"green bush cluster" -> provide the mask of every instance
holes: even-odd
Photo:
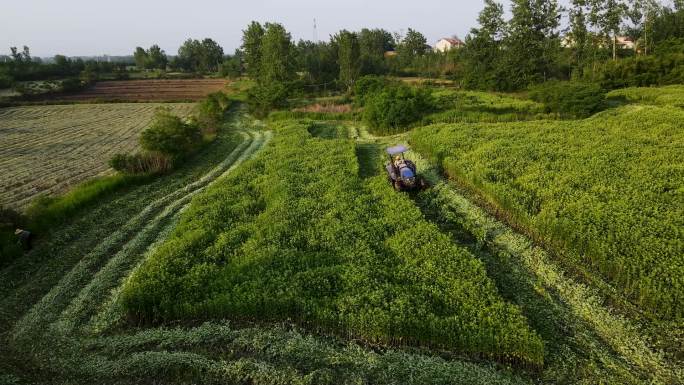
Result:
[[[504,215],[577,265],[589,266],[612,280],[622,292],[649,313],[664,318],[675,319],[684,317],[684,266],[681,262],[684,246],[681,231],[684,226],[684,203],[681,182],[684,178],[682,146],[684,111],[674,107],[626,106],[577,122],[535,122],[477,125],[437,125],[420,128],[412,132],[410,140],[414,148],[441,165],[447,174],[478,192],[501,209]]]
[[[368,97],[373,94],[382,90],[389,84],[391,84],[390,80],[384,77],[371,75],[367,75],[362,77],[356,81],[354,88],[354,101],[356,105],[361,107],[365,105]]]
[[[195,124],[188,122],[173,114],[167,109],[161,108],[156,111],[153,119],[149,127],[142,131],[140,138],[140,144],[145,151],[156,152],[174,158],[178,158],[195,150],[202,143],[202,136],[199,127]]]
[[[354,144],[344,140],[312,138],[307,124],[287,122],[280,125],[270,145],[257,157],[195,198],[172,234],[132,275],[124,286],[121,299],[130,317],[146,321],[235,317],[262,320],[292,320],[316,330],[334,331],[346,336],[384,343],[429,345],[472,354],[538,364],[543,362],[543,342],[527,325],[518,308],[503,301],[487,276],[482,263],[427,221],[409,198],[394,193],[383,177],[373,178],[368,186],[361,183]]]
[[[225,93],[221,92],[217,92],[209,95],[203,100],[199,102],[197,108],[196,121],[204,135],[215,135],[223,121],[225,113],[231,106],[231,101]]]
[[[197,150],[206,141],[212,141],[224,119],[224,115],[231,105],[230,99],[224,93],[219,92],[208,95],[205,99],[198,103],[195,114],[186,120],[172,114],[170,110],[165,108],[160,108],[156,111],[150,126],[141,133],[139,141],[143,151],[135,154],[116,154],[110,159],[109,164],[115,170],[128,174],[152,174],[166,172],[173,168],[174,164]]]
[[[402,83],[391,83],[380,89],[365,96],[363,118],[371,133],[381,135],[389,135],[406,131],[412,123],[419,121],[423,116],[433,110],[434,105],[430,89],[412,87]]]
[[[663,42],[658,48],[656,55],[639,56],[612,61],[607,61],[593,71],[587,70],[587,78],[591,76],[591,80],[600,83],[605,89],[613,89],[627,87],[639,87],[678,84],[684,83],[684,39],[671,39]]]
[[[573,118],[582,118],[587,117],[601,110],[605,107],[605,92],[598,84],[567,81],[550,81],[538,85],[531,88],[529,95],[532,100],[541,103],[545,106],[545,112],[558,114],[562,117]]]
[[[435,99],[435,112],[424,117],[421,121],[421,125],[425,125],[437,123],[450,123],[505,122],[525,120],[554,119],[557,115],[546,112],[543,104],[511,94],[456,90],[450,89],[440,89],[433,92]]]

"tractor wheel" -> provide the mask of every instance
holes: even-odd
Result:
[[[402,184],[401,182],[397,180],[396,182],[395,180],[393,184],[395,191],[399,192],[402,191]]]
[[[427,182],[423,177],[419,178],[419,186],[421,190],[424,190],[428,188],[429,186]]]

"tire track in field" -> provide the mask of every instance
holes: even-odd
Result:
[[[91,316],[89,306],[105,299],[107,293],[135,262],[135,258],[140,257],[148,241],[152,241],[170,219],[188,205],[192,197],[204,189],[214,181],[228,174],[262,147],[270,138],[272,134],[249,130],[242,130],[243,142],[236,148],[218,165],[198,180],[151,203],[118,231],[105,239],[81,259],[77,265],[15,324],[11,334],[13,340],[31,339],[36,337],[45,338],[47,330],[72,330],[78,321]]]
[[[546,251],[534,245],[528,238],[491,216],[448,183],[419,153],[411,152],[407,156],[415,161],[437,195],[431,199],[439,199],[447,204],[452,211],[439,220],[449,222],[449,216],[454,218],[453,226],[459,228],[465,220],[468,225],[467,231],[477,237],[490,253],[497,256],[505,255],[533,281],[559,297],[550,305],[569,318],[553,320],[562,323],[560,327],[576,331],[580,337],[570,336],[591,345],[604,356],[592,357],[595,363],[606,367],[611,375],[622,376],[621,370],[625,370],[655,384],[669,384],[684,379],[684,367],[670,361],[663,354],[652,347],[648,337],[642,333],[639,322],[623,315],[605,305],[607,301],[600,292],[576,280],[554,261]],[[377,137],[369,133],[365,127],[351,126],[349,130],[351,138],[355,138],[360,177],[369,177],[383,172],[380,159],[384,156],[384,147],[397,144],[406,144],[406,134],[383,137]],[[514,297],[522,294],[514,293]]]

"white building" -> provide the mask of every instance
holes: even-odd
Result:
[[[465,44],[463,41],[455,37],[453,38],[443,38],[438,41],[435,46],[435,51],[444,52],[454,49],[462,48]]]

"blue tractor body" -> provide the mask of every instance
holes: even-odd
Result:
[[[418,175],[415,163],[405,158],[404,153],[409,149],[404,146],[395,146],[386,149],[390,161],[386,165],[386,169],[389,181],[397,191],[415,190],[416,189],[425,187],[424,180]]]

